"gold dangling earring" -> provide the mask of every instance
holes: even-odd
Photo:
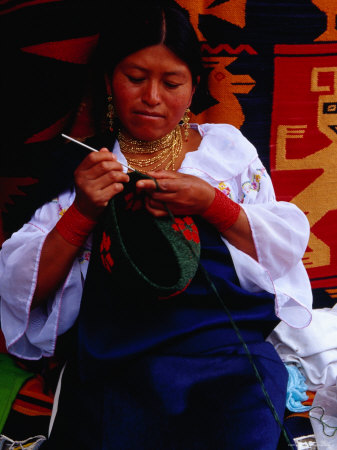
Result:
[[[182,125],[182,126],[184,130],[184,140],[187,141],[188,141],[189,131],[189,127],[190,127],[189,123],[190,119],[190,110],[191,109],[187,108],[182,119],[183,124]]]
[[[115,112],[112,100],[113,100],[111,95],[108,95],[107,99],[108,103],[108,111],[106,117],[107,115],[108,124],[108,128],[110,132],[113,132],[114,124]]]

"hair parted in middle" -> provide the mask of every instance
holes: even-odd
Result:
[[[190,22],[188,12],[172,0],[121,0],[113,9],[113,17],[103,13],[98,53],[99,66],[104,69],[108,75],[112,74],[114,69],[118,63],[131,54],[150,46],[163,44],[188,66],[192,76],[193,85],[197,85],[197,80],[203,70],[200,47],[196,34]]]
[[[161,44],[164,45],[188,66],[192,77],[192,81],[195,91],[190,108],[192,112],[199,110],[200,105],[208,95],[207,82],[208,75],[202,63],[201,46],[190,20],[188,11],[180,6],[173,0],[122,0],[111,7],[111,0],[105,0],[101,5],[99,19],[100,36],[98,45],[92,59],[93,113],[94,126],[98,134],[103,136],[101,142],[105,143],[105,133],[114,129],[113,136],[115,140],[120,124],[118,117],[114,117],[114,125],[106,113],[107,97],[111,96],[111,92],[106,92],[107,80],[112,77],[114,70],[119,63],[128,56],[145,48]],[[200,77],[201,82],[197,83]]]

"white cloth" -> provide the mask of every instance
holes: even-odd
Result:
[[[272,343],[282,360],[286,363],[293,363],[301,367],[306,378],[306,382],[310,390],[316,391],[321,388],[329,386],[335,386],[337,377],[337,304],[332,308],[313,309],[312,314],[312,320],[309,326],[303,329],[295,329],[282,322],[272,331],[267,340]]]
[[[301,260],[307,246],[309,235],[309,224],[304,214],[294,204],[276,201],[273,187],[270,178],[262,164],[253,145],[235,128],[230,125],[216,124],[195,125],[203,138],[197,151],[187,153],[179,171],[200,177],[219,189],[243,207],[248,217],[258,255],[259,263],[224,240],[229,249],[242,287],[252,292],[263,290],[276,294],[275,310],[278,317],[295,327],[305,327],[310,323],[311,315],[312,294],[309,280]],[[81,254],[75,261],[67,278],[54,297],[49,299],[46,307],[39,307],[30,312],[30,306],[34,292],[41,249],[47,233],[53,228],[63,211],[70,206],[74,198],[74,192],[65,192],[54,202],[48,203],[38,210],[27,224],[4,243],[0,256],[1,325],[10,352],[25,359],[35,359],[53,354],[57,337],[72,326],[78,315],[82,291],[90,254],[90,241]],[[126,163],[117,142],[113,150],[120,162]]]
[[[326,386],[318,389],[316,393],[312,404],[312,408],[309,413],[311,423],[314,433],[317,446],[317,449],[322,450],[336,450],[337,446],[337,388],[336,384],[333,386]]]

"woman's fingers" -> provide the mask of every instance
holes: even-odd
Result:
[[[114,155],[104,148],[99,151],[88,155],[78,167],[75,172],[76,198],[76,204],[79,210],[84,214],[93,218],[97,217],[107,204],[110,199],[123,190],[123,183],[129,182],[129,176],[123,172],[123,168]]]
[[[149,175],[155,177],[157,184],[152,180],[142,180],[137,183],[138,188],[145,191],[149,198],[148,205],[148,209],[152,211],[166,211],[161,205],[166,205],[173,214],[201,214],[210,204],[214,196],[214,188],[206,182],[194,176],[175,172],[159,171],[161,172],[149,172]]]
[[[129,181],[129,176],[126,174],[122,172],[117,170],[112,169],[108,171],[103,173],[95,179],[87,180],[87,182],[89,186],[93,186],[94,185],[96,189],[103,189],[114,183],[125,183]]]
[[[152,178],[144,178],[138,181],[136,184],[138,188],[148,191],[175,191],[181,182],[181,175],[175,172],[163,171],[157,172],[148,172],[148,174]]]
[[[122,165],[116,161],[115,157],[113,158],[110,156],[114,156],[109,153],[106,158],[104,157],[100,158],[96,158],[92,157],[87,159],[86,164],[80,164],[75,172],[75,178],[83,177],[92,180],[94,180],[111,171],[114,171],[124,173]]]
[[[155,201],[149,197],[147,197],[145,201],[145,206],[148,211],[153,215],[156,217],[162,217],[167,215],[168,213],[167,205],[160,202]]]
[[[116,160],[116,156],[114,155],[105,148],[103,148],[98,152],[94,152],[88,155],[77,168],[75,172],[75,181],[78,188],[85,190],[92,189],[93,187],[96,189],[102,189],[110,184],[118,182],[120,183],[129,181],[128,175],[124,173],[122,165]]]
[[[100,151],[96,152],[90,152],[81,162],[76,170],[87,170],[91,168],[93,166],[101,161],[105,160],[110,161],[116,161],[116,156],[113,154],[107,149],[103,147]]]
[[[147,172],[148,175],[153,178],[158,179],[174,179],[179,178],[184,175],[178,172],[168,171],[162,170],[160,171],[151,171]]]
[[[107,186],[99,191],[96,192],[96,196],[95,203],[98,206],[104,207],[108,204],[109,200],[119,193],[124,189],[124,187],[122,183],[114,183]]]

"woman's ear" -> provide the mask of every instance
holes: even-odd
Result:
[[[191,105],[193,97],[195,93],[196,89],[199,84],[200,80],[200,76],[198,76],[196,80],[196,83],[193,85],[192,90],[190,102],[190,103],[189,107]]]

